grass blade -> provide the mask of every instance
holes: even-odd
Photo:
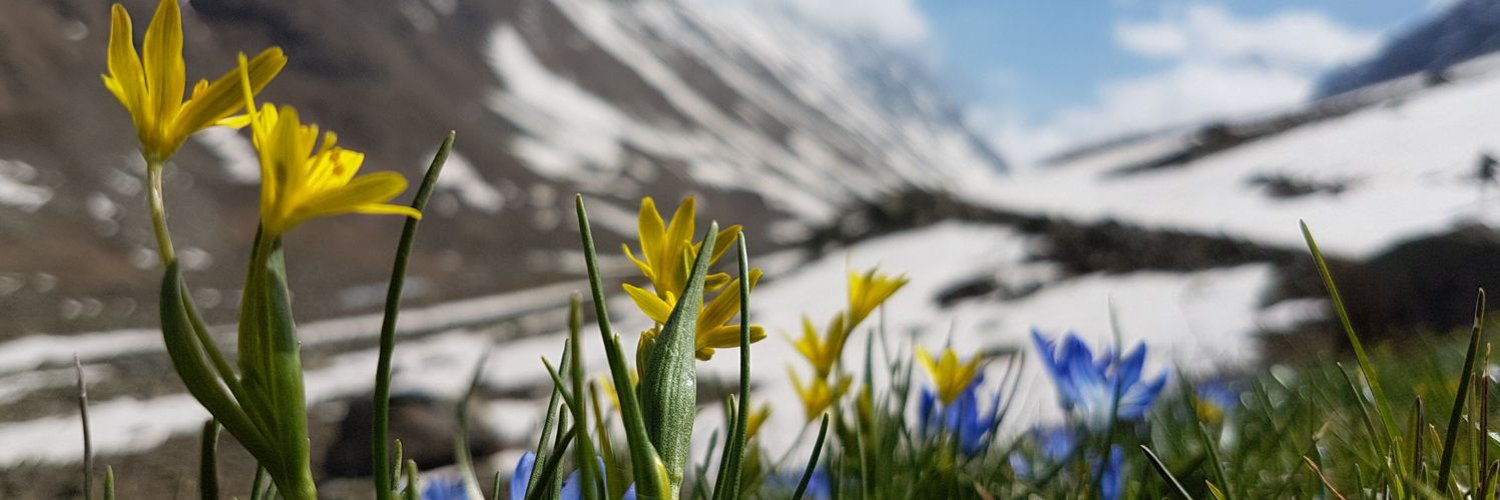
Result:
[[[746,444],[750,408],[750,374],[751,370],[750,349],[750,297],[748,253],[744,233],[739,233],[737,240],[741,308],[740,329],[740,391],[737,399],[738,405],[734,412],[735,419],[720,464],[720,471],[715,483],[714,496],[716,500],[737,497],[740,489],[742,463]]]
[[[454,455],[468,498],[482,498],[482,493],[469,444],[469,404],[481,382],[484,370],[493,350],[492,346],[482,354],[471,376],[470,382],[466,391],[456,406],[455,413],[456,422],[458,431],[454,438]]]
[[[569,341],[577,355],[568,367],[571,377],[571,393],[574,399],[568,402],[568,407],[572,412],[578,434],[575,446],[575,465],[580,471],[581,488],[584,500],[594,500],[598,499],[599,469],[599,460],[588,431],[588,416],[584,392],[585,378],[584,357],[582,353],[580,341],[582,325],[582,313],[581,298],[577,293],[570,296],[569,317]]]
[[[399,241],[386,298],[379,342],[379,348],[374,393],[374,426],[372,438],[372,463],[377,500],[390,500],[394,482],[389,452],[389,401],[391,385],[391,359],[393,355],[400,301],[409,258],[419,223],[419,219],[407,218]],[[455,140],[455,133],[450,131],[440,146],[422,181],[410,206],[420,211],[424,210]]]
[[[547,444],[555,439],[560,416],[560,388],[554,384],[554,388],[549,398],[547,412],[544,416],[544,421],[540,438],[535,452],[537,461],[545,465],[552,451]],[[533,467],[528,482],[528,489],[525,496],[529,497],[532,490],[536,489],[541,482],[542,468]],[[570,347],[565,346],[561,359],[561,364],[565,366],[571,363],[572,351]]]
[[[1376,407],[1394,456],[1401,456],[1398,426],[1394,419],[1394,414],[1380,382],[1375,368],[1354,329],[1325,259],[1305,221],[1300,223],[1301,230],[1332,302],[1337,315],[1355,354],[1362,373],[1374,396]],[[1405,467],[1399,459],[1396,466]]]
[[[83,446],[83,490],[85,500],[90,500],[94,498],[92,493],[93,487],[92,481],[93,459],[92,440],[89,421],[87,387],[79,358],[75,353],[75,370],[78,390],[77,399],[80,412],[80,419],[82,428]]]
[[[1454,403],[1444,441],[1444,445],[1438,473],[1439,488],[1448,492],[1448,482],[1451,472],[1453,458],[1466,397],[1473,377],[1475,361],[1478,355],[1483,326],[1483,320],[1486,304],[1486,295],[1483,288],[1479,289],[1470,340]]]
[[[1139,445],[1150,463],[1156,471],[1173,489],[1177,493],[1184,499],[1188,500],[1192,500],[1192,497],[1178,480],[1167,468],[1149,447],[1145,445]]]
[[[829,424],[829,416],[824,414],[821,422],[819,431],[814,448],[804,470],[798,485],[792,496],[792,500],[800,500],[803,496],[809,484],[817,466],[826,436]]]
[[[581,193],[575,197],[575,203],[590,285],[591,294],[611,374],[619,399],[639,497],[648,499],[661,498],[670,494],[665,467],[649,437],[638,398],[625,361],[619,337],[613,333],[602,287],[602,275],[599,270],[596,249]]]

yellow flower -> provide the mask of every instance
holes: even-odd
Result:
[[[940,360],[934,360],[930,353],[924,348],[918,347],[918,358],[924,368],[932,378],[937,387],[939,396],[945,406],[953,403],[964,389],[970,385],[978,374],[980,366],[983,361],[982,356],[976,355],[966,363],[961,363],[956,353],[949,347],[945,348]]]
[[[849,276],[849,290],[848,329],[853,330],[879,306],[910,280],[904,276],[892,277],[878,273],[878,268],[872,268],[863,274],[851,272]]]
[[[762,425],[768,418],[773,410],[768,404],[761,404],[755,407],[748,416],[746,438],[747,440],[752,439],[757,435],[758,431]]]
[[[704,306],[699,312],[695,337],[696,357],[701,360],[710,360],[716,349],[738,347],[740,343],[740,323],[726,324],[740,313],[741,299],[739,279],[735,278],[727,283],[726,287]],[[659,333],[659,326],[666,323],[676,303],[676,295],[669,293],[665,299],[639,287],[627,283],[622,286],[640,309],[659,325],[643,333],[638,354],[646,351]],[[750,328],[751,342],[758,342],[766,337],[764,326],[751,324]],[[760,269],[751,269],[750,289],[754,289],[762,275]]]
[[[177,0],[161,0],[146,33],[142,54],[136,53],[131,20],[123,5],[115,4],[112,9],[112,25],[108,51],[108,74],[103,76],[104,84],[131,114],[146,160],[160,163],[171,157],[189,136],[210,126],[240,124],[230,118],[246,104],[239,96],[240,77],[237,71],[230,72],[211,83],[205,80],[197,81],[187,102],[183,100],[186,81],[181,13]],[[274,47],[259,53],[249,65],[250,93],[259,93],[281,70],[287,61],[281,49]]]
[[[364,154],[338,147],[336,133],[326,132],[319,146],[317,125],[302,125],[294,107],[282,106],[279,110],[268,103],[257,112],[247,71],[241,71],[244,103],[250,111],[253,142],[259,153],[262,172],[261,216],[264,229],[270,237],[276,237],[311,218],[349,213],[400,214],[420,219],[422,213],[410,207],[385,203],[403,192],[408,183],[399,173],[386,171],[355,177],[364,160]],[[248,64],[241,55],[242,69]]]
[[[651,197],[643,198],[639,212],[638,231],[641,248],[641,258],[637,258],[627,243],[622,245],[625,254],[651,282],[657,296],[667,301],[670,296],[681,295],[685,289],[693,258],[700,243],[694,243],[695,233],[695,199],[689,195],[676,210],[669,225],[664,222]],[[737,224],[719,232],[709,265],[716,263],[734,244],[742,228]],[[706,289],[717,290],[728,282],[729,276],[723,272],[706,276]]]
[[[827,378],[841,357],[841,353],[848,336],[848,331],[844,326],[844,314],[834,316],[824,335],[820,336],[816,328],[807,316],[803,315],[803,333],[801,338],[793,342],[799,353],[810,362],[817,374],[818,378]]]
[[[814,421],[845,394],[852,380],[849,376],[840,377],[836,385],[831,385],[823,377],[816,378],[809,384],[805,385],[795,370],[788,368],[788,372],[803,404],[807,421]]]

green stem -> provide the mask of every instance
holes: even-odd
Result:
[[[164,265],[169,262],[175,261],[175,252],[166,222],[163,192],[163,173],[164,161],[147,159],[148,199],[154,232],[158,247],[161,261]]]

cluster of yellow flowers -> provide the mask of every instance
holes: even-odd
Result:
[[[253,98],[281,72],[288,61],[280,48],[268,48],[251,60],[240,54],[239,66],[214,81],[198,80],[186,102],[183,98],[186,85],[181,11],[176,0],[162,0],[147,30],[142,53],[136,51],[130,16],[121,4],[114,5],[108,52],[108,74],[103,75],[104,84],[127,109],[134,123],[148,169],[160,169],[190,136],[212,126],[252,127],[253,143],[259,154],[262,173],[261,214],[264,231],[272,238],[311,218],[352,212],[400,214],[418,218],[422,214],[408,207],[385,204],[405,190],[407,183],[401,175],[390,171],[355,178],[365,155],[336,146],[335,133],[326,133],[319,148],[317,126],[300,122],[297,111],[289,105],[277,108],[269,104],[257,112]],[[235,116],[242,109],[249,114]]]
[[[665,222],[651,197],[643,198],[639,212],[638,230],[641,257],[637,257],[628,244],[622,245],[624,254],[632,261],[650,283],[652,291],[627,283],[621,285],[641,311],[656,323],[653,327],[642,333],[637,354],[637,371],[645,372],[645,355],[665,324],[686,287],[693,259],[702,243],[695,241],[695,199],[689,196],[678,206],[669,224]],[[701,360],[710,360],[716,349],[734,348],[740,345],[740,324],[727,324],[740,313],[741,295],[739,278],[731,279],[727,273],[714,273],[706,277],[705,291],[717,293],[712,299],[706,300],[698,315],[696,334],[696,357]],[[719,231],[710,259],[711,267],[731,248],[742,230],[741,226],[735,225]],[[766,338],[764,326],[751,324],[751,343]],[[750,270],[750,289],[754,288],[763,274],[756,268]]]
[[[789,366],[788,372],[801,399],[808,422],[815,420],[847,392],[852,376],[836,372],[847,339],[870,314],[909,281],[903,276],[893,277],[879,273],[876,267],[863,273],[853,272],[849,273],[849,292],[847,309],[836,314],[821,335],[810,318],[804,315],[802,337],[791,340],[798,351],[813,369],[814,376],[805,382],[795,369]]]
[[[971,385],[978,375],[984,360],[982,354],[975,354],[966,362],[961,362],[955,351],[950,347],[945,347],[940,357],[936,359],[924,348],[918,347],[917,357],[924,369],[931,377],[936,387],[938,396],[944,405],[951,405],[957,400],[961,393]]]

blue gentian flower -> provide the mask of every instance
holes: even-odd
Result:
[[[438,475],[423,477],[425,483],[420,497],[424,500],[470,500],[462,478],[454,476]]]
[[[1240,401],[1240,393],[1234,389],[1230,382],[1223,379],[1214,379],[1195,386],[1197,409],[1200,420],[1217,423],[1221,421],[1239,407]]]
[[[967,456],[973,457],[983,452],[988,442],[987,437],[994,427],[999,414],[1000,404],[1000,392],[996,392],[987,412],[981,412],[978,390],[984,379],[983,374],[979,374],[972,383],[961,392],[951,405],[944,407],[941,402],[937,391],[930,387],[923,387],[919,397],[919,424],[924,436],[931,436],[939,432],[947,432],[958,438],[960,451]]]
[[[531,482],[531,468],[537,466],[537,453],[527,452],[520,456],[520,461],[516,463],[516,471],[510,474],[510,500],[526,500],[526,488]],[[567,474],[567,479],[562,479],[562,500],[576,500],[583,497],[583,486],[579,476],[579,471],[575,470],[571,474]],[[634,500],[636,496],[636,485],[630,485],[630,491],[625,492],[625,500]],[[609,473],[601,458],[597,469],[604,474]],[[605,482],[609,482],[606,476]]]
[[[515,500],[524,500],[526,495],[530,479],[537,458],[534,452],[526,452],[518,463],[511,480],[511,492],[510,499]],[[561,500],[578,500],[583,498],[581,487],[580,472],[575,470],[564,480],[560,496]],[[632,484],[623,497],[624,500],[636,500],[635,486]],[[600,460],[600,472],[607,475],[607,469]],[[455,498],[465,498],[460,496]]]
[[[1040,458],[1047,463],[1057,463],[1067,458],[1073,454],[1080,442],[1078,434],[1067,427],[1057,426],[1049,428],[1037,428],[1031,431],[1034,440],[1038,443],[1041,453]],[[1012,453],[1008,458],[1013,470],[1022,478],[1031,478],[1034,468],[1031,462],[1018,451]]]
[[[804,493],[804,498],[819,500],[829,500],[833,498],[831,478],[824,470],[816,468],[809,479],[807,488]],[[790,495],[801,482],[802,471],[792,473],[778,473],[768,477],[768,483],[774,486],[774,490]]]
[[[1156,400],[1164,386],[1167,378],[1165,372],[1153,380],[1142,380],[1141,373],[1147,350],[1145,344],[1140,344],[1125,355],[1116,358],[1108,348],[1097,359],[1088,345],[1072,333],[1065,335],[1060,342],[1046,338],[1040,331],[1033,330],[1032,334],[1044,364],[1058,389],[1059,401],[1064,410],[1081,419],[1088,429],[1098,432],[1107,428],[1113,416],[1122,422],[1136,421],[1144,417]]]

